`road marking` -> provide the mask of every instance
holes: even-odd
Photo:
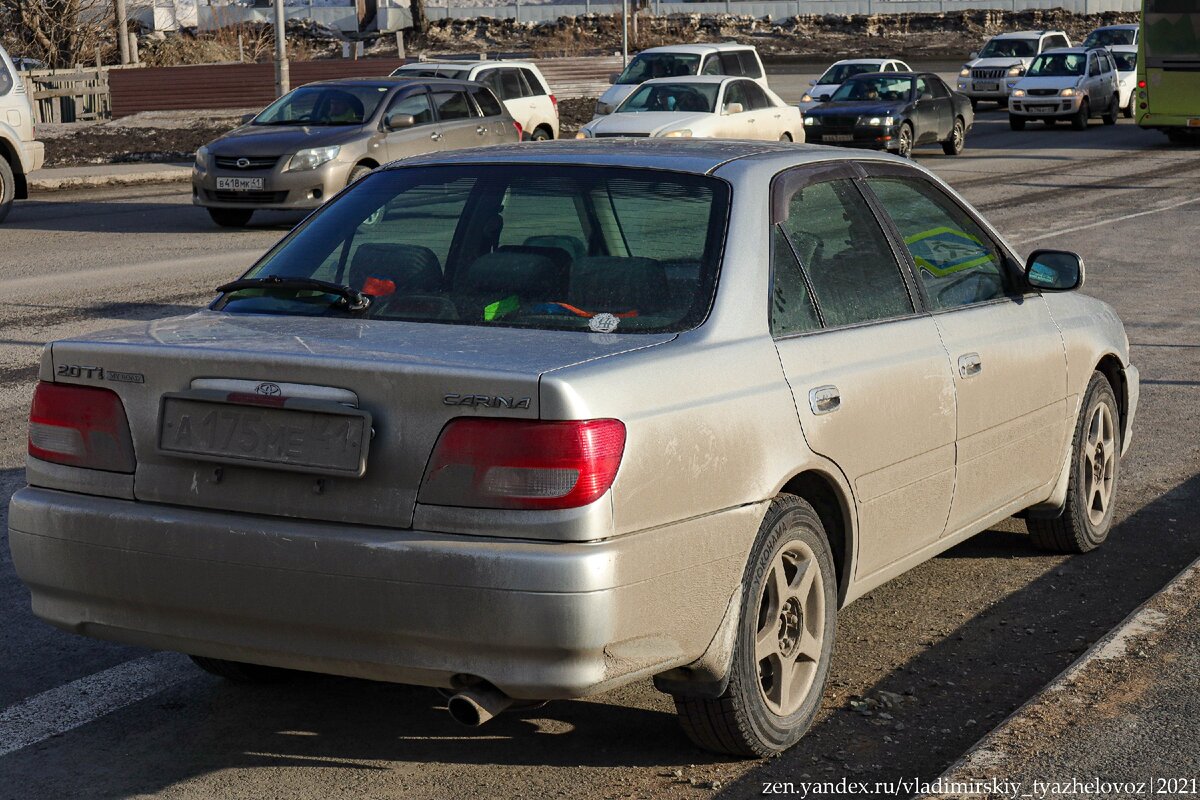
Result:
[[[1200,198],[1192,198],[1187,200],[1180,201],[1169,205],[1132,213],[1117,217],[1025,237],[1018,237],[1010,240],[1018,243],[1022,242],[1035,241],[1116,223],[1148,215],[1167,211],[1187,205],[1200,202]]]
[[[190,667],[186,657],[175,653],[161,653],[118,665],[111,668],[76,680],[26,699],[0,712],[0,757],[77,728],[197,676]]]

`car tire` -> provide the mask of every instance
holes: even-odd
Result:
[[[1123,116],[1127,119],[1133,118],[1136,112],[1136,107],[1137,97],[1136,92],[1131,91],[1129,102],[1122,111]]]
[[[1080,107],[1077,113],[1071,117],[1071,122],[1073,130],[1086,130],[1088,126],[1090,115],[1090,111],[1088,102],[1085,98],[1081,103]]]
[[[953,126],[950,138],[942,143],[942,147],[945,154],[951,156],[958,156],[965,148],[965,121],[960,117],[956,117]]]
[[[1102,121],[1104,125],[1116,125],[1118,117],[1120,112],[1119,97],[1114,94],[1111,99],[1108,110],[1102,116]]]
[[[1121,438],[1120,416],[1114,392],[1107,378],[1101,372],[1095,372],[1090,380],[1073,437],[1066,504],[1062,513],[1055,519],[1027,518],[1027,527],[1035,545],[1042,549],[1063,553],[1082,553],[1095,549],[1105,541],[1111,528],[1120,470]]]
[[[375,168],[367,164],[358,164],[353,168],[349,174],[346,185],[348,186],[352,185],[362,178],[371,173]]]
[[[253,209],[248,209],[208,208],[207,210],[214,223],[221,227],[232,228],[246,227],[253,215]]]
[[[294,675],[293,671],[281,668],[192,655],[190,657],[194,664],[205,672],[232,682],[247,684],[261,684],[278,683],[286,680]]]
[[[723,694],[715,699],[675,695],[674,700],[683,730],[696,745],[711,752],[748,757],[774,756],[792,746],[807,732],[820,706],[830,664],[836,621],[836,574],[830,549],[820,518],[809,503],[799,497],[784,494],[772,500],[758,533],[743,581],[743,595],[728,684]]]
[[[7,159],[0,155],[0,223],[6,218],[11,210],[15,197],[15,176]]]
[[[971,106],[973,112],[977,111],[979,102],[977,98],[969,98]]]
[[[1009,113],[1009,121],[1010,129],[1014,131],[1023,131],[1026,126],[1026,118]]]
[[[530,134],[530,140],[536,142],[547,141],[553,138],[551,132],[544,127],[539,126]]]
[[[912,125],[908,122],[903,122],[900,127],[897,139],[897,154],[904,158],[909,159],[913,157],[912,152],[914,144],[914,133]]]

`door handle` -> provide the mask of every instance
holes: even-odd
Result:
[[[836,386],[826,385],[810,390],[809,395],[810,408],[815,415],[821,415],[831,413],[839,409],[841,402],[839,390]]]
[[[439,132],[434,132],[430,134],[430,140],[438,141],[443,137]]]
[[[978,353],[968,353],[959,357],[958,362],[960,376],[964,378],[968,378],[979,374],[982,370],[982,364],[981,359]]]
[[[483,135],[487,133],[487,129],[485,127],[481,126],[477,126],[476,130],[478,135]]]

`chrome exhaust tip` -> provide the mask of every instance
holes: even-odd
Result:
[[[450,697],[447,702],[447,709],[453,719],[463,725],[470,727],[479,727],[501,713],[513,704],[513,699],[496,689],[485,684],[484,686],[463,689]]]

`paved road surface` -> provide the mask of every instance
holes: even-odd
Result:
[[[769,763],[727,761],[693,749],[678,730],[669,701],[646,682],[592,700],[556,703],[470,731],[452,723],[430,690],[318,677],[266,688],[235,687],[191,670],[183,660],[71,636],[38,623],[0,545],[0,632],[5,656],[0,666],[0,759],[0,797],[397,797],[703,797],[692,783],[719,782],[722,797],[757,797],[765,780],[932,778],[1200,552],[1199,503],[1200,279],[1195,268],[1200,152],[1168,147],[1164,140],[1123,121],[1114,128],[1008,131],[1003,115],[984,112],[959,159],[919,150],[917,159],[949,179],[1024,252],[1039,245],[1077,249],[1088,261],[1087,291],[1112,303],[1124,318],[1145,383],[1135,445],[1125,464],[1118,525],[1104,550],[1071,559],[1034,552],[1016,521],[977,537],[868,595],[841,614],[830,693],[813,731],[796,749]],[[284,233],[295,217],[273,216],[240,233],[216,229],[193,207],[183,186],[47,195],[17,206],[0,235],[0,371],[0,502],[20,484],[26,411],[39,347],[45,340],[192,309]],[[849,699],[882,690],[907,697],[886,719],[849,710]]]

